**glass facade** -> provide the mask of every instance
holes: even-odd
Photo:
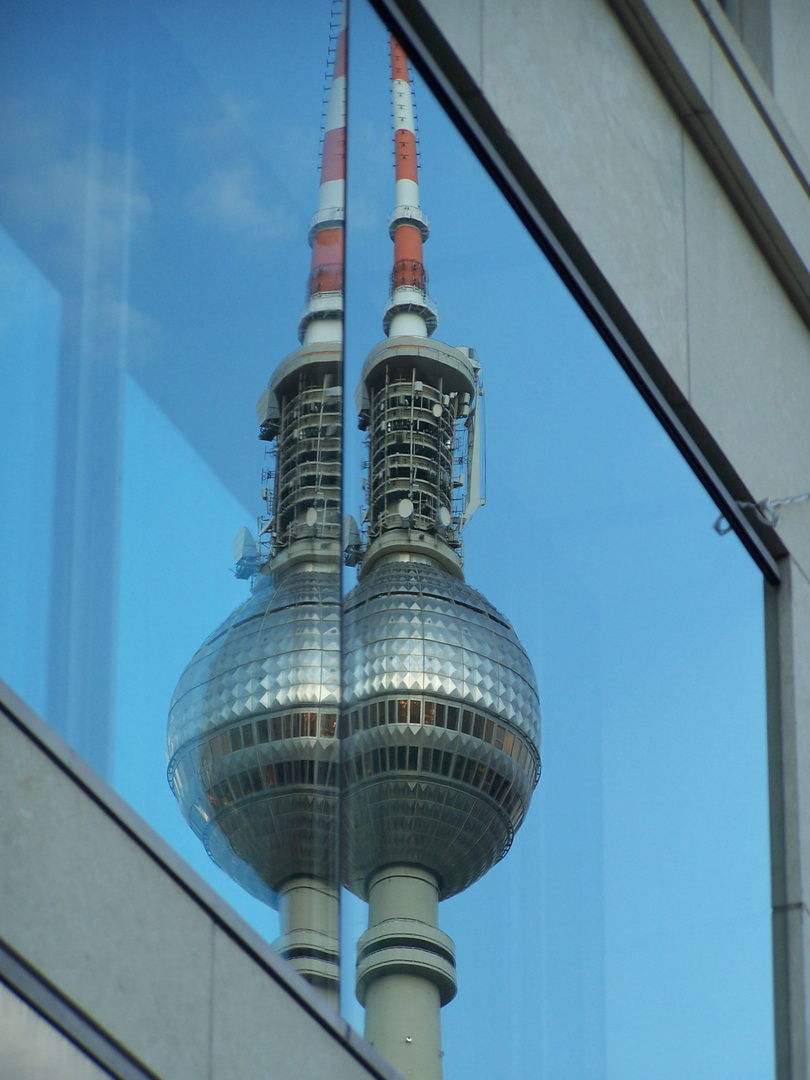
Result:
[[[371,8],[354,2],[348,24],[346,151],[340,145],[341,14],[325,5],[147,3],[75,1],[68,10],[6,5],[0,104],[6,135],[0,190],[2,468],[0,673],[165,839],[306,976],[335,996],[349,1021],[386,1047],[390,981],[413,973],[407,955],[419,953],[441,1022],[441,1073],[453,1077],[729,1077],[773,1075],[773,1024],[761,576],[735,538],[714,532],[715,508],[427,89],[396,55]],[[402,1037],[406,1065],[429,1021],[416,1017]],[[408,144],[410,93],[416,100],[416,140]]]

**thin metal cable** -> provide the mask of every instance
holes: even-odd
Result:
[[[737,505],[742,509],[752,511],[759,522],[767,527],[775,528],[779,521],[780,515],[777,508],[803,501],[810,500],[810,492],[799,495],[775,499],[766,498],[757,503],[746,501],[738,501]],[[720,535],[726,535],[733,528],[722,513],[714,523],[714,529]]]

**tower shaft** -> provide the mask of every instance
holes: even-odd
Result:
[[[339,903],[337,889],[330,883],[317,877],[303,875],[287,880],[279,889],[279,914],[283,934],[273,943],[278,952],[292,963],[302,975],[319,988],[328,1001],[335,1009],[339,1009]]]
[[[369,928],[358,941],[357,993],[366,1010],[365,1036],[408,1080],[442,1080],[441,1052],[440,1008],[456,994],[454,946],[450,938],[438,929],[438,888],[435,876],[412,865],[390,866],[372,876],[369,888]]]

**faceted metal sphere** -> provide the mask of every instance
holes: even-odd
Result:
[[[416,864],[437,876],[441,899],[462,891],[505,855],[527,809],[539,775],[540,710],[536,683],[530,661],[507,620],[476,591],[431,560],[408,560],[393,556],[376,563],[344,601],[345,737],[342,749],[344,776],[344,881],[357,894],[365,896],[369,877],[386,864]]]
[[[337,809],[338,787],[337,717],[340,688],[340,583],[337,571],[290,568],[274,583],[261,575],[253,594],[202,645],[181,676],[172,701],[168,725],[168,778],[186,819],[204,843],[211,857],[244,887],[269,902],[284,880],[302,874],[337,883]]]

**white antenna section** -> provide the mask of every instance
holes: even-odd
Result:
[[[459,523],[459,532],[463,529],[477,510],[485,504],[485,429],[483,409],[483,387],[479,382],[474,409],[470,411],[466,426],[468,430],[468,465],[466,499]]]

